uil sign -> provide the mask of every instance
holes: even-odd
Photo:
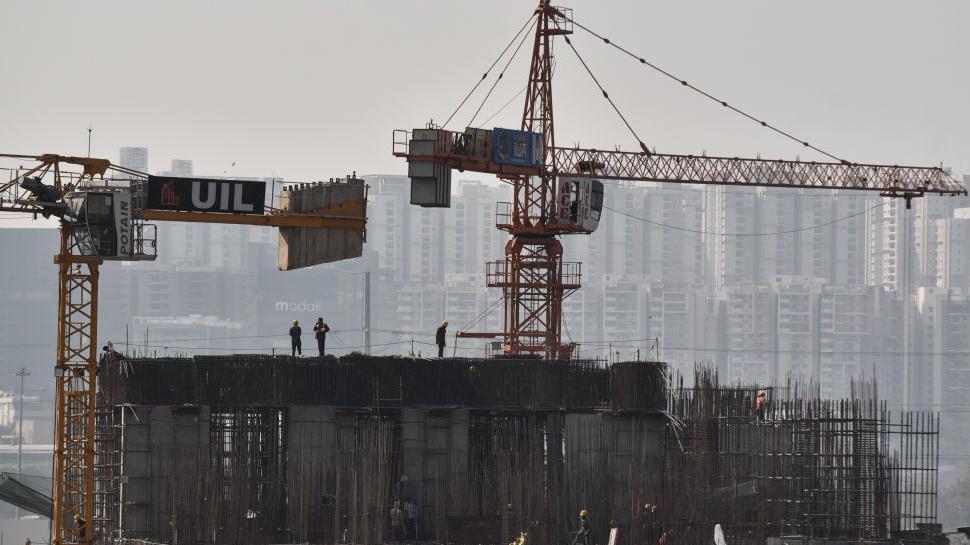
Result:
[[[149,176],[147,187],[147,209],[164,210],[217,212],[243,214],[260,214],[264,213],[265,189],[265,182],[255,181]]]

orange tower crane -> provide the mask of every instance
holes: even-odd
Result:
[[[459,332],[459,337],[503,337],[504,354],[517,356],[535,354],[548,359],[569,359],[575,345],[561,342],[562,301],[580,287],[581,264],[564,262],[560,235],[593,233],[603,212],[603,179],[698,184],[858,190],[877,192],[884,196],[911,199],[929,194],[966,195],[966,190],[940,168],[854,163],[837,158],[687,83],[573,20],[571,9],[553,6],[542,0],[519,34],[532,22],[535,32],[520,130],[468,128],[464,132],[451,131],[429,124],[426,128],[394,131],[393,154],[408,160],[412,203],[428,207],[449,206],[451,168],[493,174],[513,186],[513,202],[500,204],[496,227],[510,233],[503,260],[487,263],[486,285],[503,289],[504,331],[480,333]],[[753,159],[653,153],[641,140],[576,49],[570,37],[577,26],[609,46],[714,101],[805,147],[830,157],[830,162]],[[639,151],[628,152],[556,146],[553,107],[553,40],[558,37],[566,43],[638,143]],[[510,50],[516,35],[496,63]]]
[[[265,207],[265,182],[195,178],[156,177],[111,164],[108,160],[83,157],[67,157],[53,154],[33,155],[0,154],[0,157],[34,163],[7,182],[0,183],[0,211],[59,217],[60,221],[60,248],[54,260],[58,267],[58,328],[56,366],[56,395],[52,537],[54,544],[91,544],[98,524],[95,493],[95,433],[98,305],[98,281],[100,266],[107,260],[137,261],[155,259],[155,229],[149,220],[255,225],[281,228],[281,244],[319,233],[336,230],[359,243],[344,246],[338,252],[312,259],[322,262],[359,256],[366,228],[366,185],[355,178],[333,184],[310,184],[309,190],[325,192],[339,184],[342,199],[332,198],[329,206],[306,210],[301,201],[309,201],[306,184],[284,189],[280,208]],[[308,261],[285,266],[281,257],[281,268],[294,268],[314,264]],[[67,173],[63,167],[83,169],[80,173]],[[285,206],[291,199],[296,206]]]

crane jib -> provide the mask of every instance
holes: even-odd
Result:
[[[260,181],[170,177],[160,176],[149,176],[146,188],[146,208],[156,210],[170,210],[196,212],[222,212],[240,214],[263,214],[265,202],[265,182]]]

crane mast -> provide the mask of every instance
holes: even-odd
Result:
[[[499,225],[511,235],[505,249],[505,259],[487,264],[487,286],[502,289],[504,303],[505,349],[510,354],[541,354],[547,359],[569,359],[573,345],[561,345],[562,302],[564,298],[580,287],[581,272],[579,263],[564,264],[562,245],[555,233],[548,228],[556,178],[554,157],[555,135],[552,95],[552,36],[568,33],[553,20],[557,13],[544,0],[536,10],[537,21],[521,128],[525,132],[541,135],[541,167],[535,176],[512,176],[513,194],[511,221]]]
[[[599,179],[739,186],[858,190],[876,192],[883,196],[904,198],[908,208],[912,198],[928,195],[967,195],[966,189],[939,167],[861,164],[844,161],[823,162],[652,153],[641,141],[637,152],[556,147],[552,95],[552,48],[554,36],[562,36],[571,47],[572,22],[571,10],[551,6],[547,0],[541,0],[535,11],[535,33],[520,134],[512,134],[506,129],[467,128],[464,132],[447,130],[430,125],[423,129],[393,131],[393,154],[409,161],[413,205],[448,206],[448,199],[425,200],[418,185],[432,183],[435,193],[449,192],[451,168],[493,174],[512,185],[513,202],[499,204],[497,227],[510,233],[503,260],[486,263],[486,286],[502,289],[504,309],[504,332],[458,332],[459,336],[488,338],[502,336],[504,353],[509,356],[540,355],[547,359],[569,359],[575,345],[561,341],[562,301],[581,286],[581,263],[564,262],[559,235],[590,234],[595,230],[603,209],[603,187]],[[522,154],[510,161],[509,138]],[[528,148],[534,145],[536,152],[530,155]]]

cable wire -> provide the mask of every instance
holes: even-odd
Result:
[[[651,155],[651,153],[645,144],[621,112],[615,103],[593,73],[586,62],[578,52],[569,37],[564,35],[564,40],[577,57],[587,72],[601,92],[604,98],[608,101],[622,121],[639,144],[644,154]]]
[[[518,45],[486,94],[481,103],[469,122],[467,126],[473,126],[475,120],[496,87],[503,77],[505,72],[513,61],[529,36],[529,32],[523,33],[523,36]],[[530,27],[530,31],[535,25],[535,20]]]
[[[527,86],[522,88],[496,111],[490,116],[482,122],[482,126],[487,127],[489,122],[503,111],[514,101],[520,96],[527,90]]]
[[[752,233],[722,233],[688,228],[670,225],[637,216],[606,206],[604,208],[613,212],[627,217],[636,220],[668,229],[700,234],[720,236],[745,237],[751,237],[774,236],[811,230],[831,225],[857,217],[884,205],[884,203],[878,203],[878,204],[856,213],[829,221],[810,226],[774,232]]]
[[[465,97],[452,113],[441,127],[441,128],[445,128],[467,101],[475,91],[487,77],[490,72],[498,63],[523,31],[528,26],[535,16],[535,13],[533,13],[506,46],[503,50]]]
[[[730,104],[691,84],[685,80],[667,71],[655,64],[617,44],[604,36],[597,33],[563,14],[564,18],[588,33],[643,64],[686,87],[756,123],[808,148],[839,162],[847,165],[852,163],[815,146],[803,139],[797,137],[741,109]]]

